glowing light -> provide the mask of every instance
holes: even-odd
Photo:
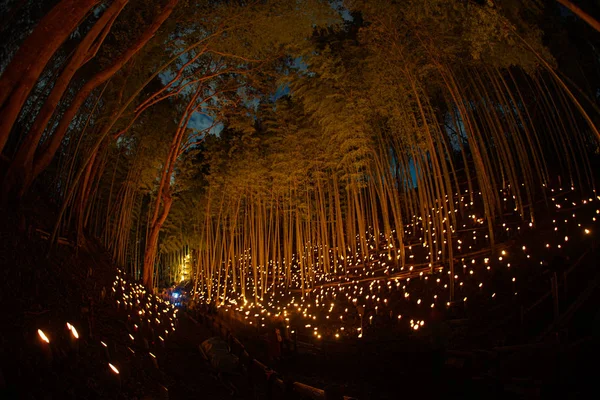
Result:
[[[49,339],[41,329],[38,329],[37,332],[42,341],[43,341],[49,344],[50,343]]]
[[[75,339],[78,339],[79,337],[79,335],[75,327],[73,326],[71,326],[71,330],[70,328],[72,334]]]
[[[119,371],[113,364],[109,363],[108,364],[108,365],[113,372],[118,375],[119,373]]]

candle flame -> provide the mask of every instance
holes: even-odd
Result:
[[[78,333],[75,327],[68,322],[66,323],[67,327],[71,332],[74,338],[76,339],[80,338],[79,337]]]
[[[50,342],[48,338],[45,334],[41,329],[38,329],[38,334],[43,341],[49,344]]]

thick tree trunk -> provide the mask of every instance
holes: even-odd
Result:
[[[62,0],[40,21],[32,33],[22,44],[13,59],[0,78],[0,153],[2,152],[10,134],[11,129],[36,82],[53,55],[85,17],[92,8],[98,4],[100,0]]]
[[[153,287],[153,274],[159,235],[161,229],[170,211],[172,203],[172,198],[169,192],[163,197],[162,205],[163,207],[159,217],[152,223],[144,256],[143,275],[143,284],[150,292]],[[156,207],[160,207],[160,198],[158,198]]]
[[[131,46],[107,68],[93,76],[81,89],[71,103],[63,115],[54,134],[35,152],[31,170],[26,173],[26,177],[21,193],[25,193],[35,178],[50,164],[64,137],[73,119],[81,106],[94,89],[109,79],[125,65],[153,37],[161,26],[170,15],[177,4],[179,0],[169,0],[168,2],[159,14],[138,40]]]
[[[108,8],[80,43],[68,63],[59,76],[27,135],[18,150],[6,175],[3,187],[5,193],[10,192],[14,186],[26,181],[23,175],[25,171],[31,170],[36,149],[49,122],[77,70],[94,56],[110,30],[114,21],[125,6],[129,0],[115,0],[113,4]]]
[[[173,137],[167,158],[163,167],[153,214],[150,225],[151,229],[148,239],[144,258],[143,275],[143,282],[148,290],[152,290],[154,265],[160,230],[170,211],[172,201],[170,180],[174,170],[177,159],[180,154],[181,144],[191,117],[196,109],[196,101],[200,93],[199,88],[196,88],[196,92],[191,98],[179,122],[177,131]],[[162,210],[161,207],[161,199],[162,201]]]

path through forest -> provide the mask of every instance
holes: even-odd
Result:
[[[207,327],[195,323],[184,313],[180,313],[178,328],[168,341],[166,347],[166,356],[163,367],[168,379],[174,381],[169,391],[169,397],[175,399],[244,399],[249,398],[249,389],[243,376],[238,377],[237,379],[224,381],[218,378],[210,366],[203,358],[198,347],[201,342],[213,336]],[[235,387],[235,393],[232,394],[232,387]]]

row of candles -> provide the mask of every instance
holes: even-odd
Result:
[[[117,345],[123,345],[130,352],[129,356],[136,356],[136,351],[132,348],[132,344],[141,342],[142,352],[138,350],[137,355],[146,354],[150,357],[154,366],[158,369],[158,357],[151,350],[150,345],[165,347],[165,340],[175,331],[176,327],[178,309],[172,304],[150,293],[139,283],[127,281],[122,271],[119,269],[112,286],[112,300],[118,309],[127,312],[127,326],[132,329],[124,335],[124,340],[111,343],[106,339],[97,341],[92,339],[92,346],[98,346],[105,355],[107,371],[112,375],[117,385],[121,389],[121,372],[117,358]],[[52,336],[47,328],[37,328],[37,334],[38,340],[47,363],[51,365],[55,362],[55,356],[58,347],[53,346]],[[68,331],[71,353],[79,358],[80,334],[74,323],[66,322],[65,326]],[[143,326],[148,331],[150,342],[142,333]],[[57,339],[62,334],[55,332]],[[86,345],[91,344],[87,340]]]

